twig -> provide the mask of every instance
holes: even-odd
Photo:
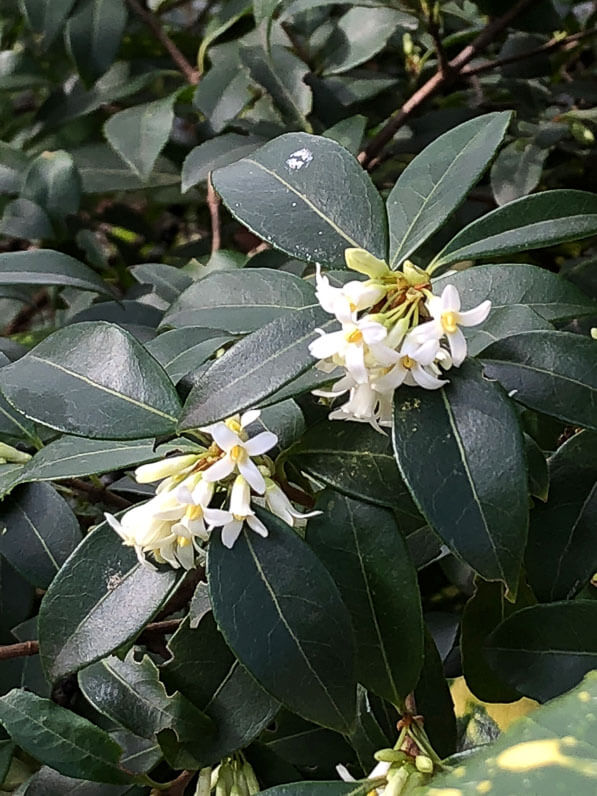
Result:
[[[124,509],[133,505],[130,501],[123,497],[114,493],[105,487],[100,487],[92,485],[81,479],[77,478],[72,478],[64,481],[64,483],[71,488],[84,493],[89,496],[92,501],[97,502],[103,502],[111,505],[115,508]]]
[[[588,30],[584,31],[561,38],[554,38],[544,44],[533,49],[510,56],[491,61],[475,66],[469,66],[460,71],[461,76],[466,77],[473,76],[540,55],[549,53],[561,49],[567,50],[577,43],[585,39],[597,36],[597,26]]]
[[[50,305],[47,289],[43,289],[35,293],[28,304],[18,311],[9,324],[5,327],[4,334],[7,336],[22,331],[28,331],[31,320],[38,314]]]
[[[411,115],[420,105],[437,92],[439,88],[455,79],[466,65],[480,52],[484,49],[521,13],[528,7],[540,1],[538,0],[521,0],[505,14],[489,23],[476,38],[452,59],[448,62],[449,74],[444,74],[439,70],[405,102],[401,109],[386,124],[359,155],[359,160],[365,167],[373,168],[373,162],[397,132],[407,121]]]
[[[221,235],[219,209],[220,203],[220,199],[213,186],[210,172],[207,182],[207,203],[211,220],[212,241],[211,250],[212,255],[219,250],[221,243]]]
[[[451,69],[441,37],[441,32],[438,18],[438,14],[436,10],[437,6],[433,7],[429,6],[428,2],[421,0],[422,7],[427,17],[427,23],[428,31],[433,40],[439,67],[439,71],[444,79],[448,79]]]
[[[5,660],[35,655],[39,653],[39,642],[35,640],[34,640],[5,645],[0,645],[0,661]],[[147,634],[158,634],[165,635],[175,631],[179,626],[182,620],[178,619],[171,619],[173,620],[161,621],[148,624],[141,633],[139,637],[140,641],[144,640]]]
[[[163,45],[178,68],[190,84],[197,84],[199,80],[199,71],[192,66],[174,42],[163,29],[160,22],[157,17],[137,0],[126,0],[129,6],[134,12],[151,30],[159,42]]]
[[[187,786],[197,772],[185,770],[172,782],[167,790],[156,790],[155,792],[156,796],[183,796]]]

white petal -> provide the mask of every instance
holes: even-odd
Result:
[[[354,777],[350,774],[345,766],[341,764],[337,764],[336,769],[338,775],[343,781],[348,782],[352,782],[356,781]]]
[[[262,494],[265,490],[265,482],[263,476],[253,461],[249,458],[245,458],[238,461],[237,464],[239,471],[250,485],[257,493]]]
[[[457,322],[459,325],[467,327],[476,325],[482,323],[487,317],[491,308],[491,303],[489,300],[485,300],[475,308],[464,312],[459,312]]]
[[[236,478],[233,484],[230,496],[230,503],[229,510],[234,515],[244,516],[252,512],[250,501],[250,489],[249,484],[243,476],[239,474]]]
[[[358,328],[362,333],[365,342],[369,345],[382,342],[387,336],[387,331],[384,326],[376,322],[364,320],[358,323]]]
[[[226,548],[231,549],[238,538],[242,529],[243,524],[243,520],[236,520],[236,519],[223,527],[221,534],[222,543]]]
[[[440,322],[436,320],[432,320],[421,324],[413,329],[411,333],[413,339],[419,343],[425,342],[428,340],[439,340],[444,334],[443,329]]]
[[[384,367],[388,367],[397,362],[400,357],[399,353],[381,343],[377,343],[369,346],[371,353],[377,362]]]
[[[336,353],[342,351],[345,345],[344,334],[340,331],[327,334],[323,334],[318,338],[309,344],[309,350],[312,356],[319,359],[325,359],[332,356]]]
[[[251,529],[263,537],[268,537],[268,530],[259,519],[255,516],[246,516],[247,523]]]
[[[166,458],[160,461],[147,464],[137,467],[134,473],[137,483],[150,483],[154,481],[161,480],[169,476],[176,474],[194,464],[197,459],[197,455],[193,454],[189,454]]]
[[[206,507],[212,499],[214,491],[214,486],[213,482],[207,481],[203,478],[202,478],[193,490],[192,495],[193,504]]]
[[[435,339],[424,342],[420,347],[412,356],[422,365],[428,365],[432,363],[436,356],[439,348],[439,342]]]
[[[178,545],[176,555],[178,560],[184,569],[189,570],[194,568],[195,564],[195,550],[193,544],[189,544],[185,546]]]
[[[444,288],[441,296],[442,306],[443,307],[442,311],[446,312],[450,311],[455,312],[459,312],[461,304],[460,297],[457,289],[454,285],[450,284]]]
[[[357,383],[366,383],[368,380],[368,373],[364,361],[364,351],[362,346],[353,344],[347,346],[345,354],[345,364],[348,371]]]
[[[392,391],[402,384],[406,377],[408,370],[404,368],[399,361],[390,371],[383,376],[373,382],[373,386],[375,390],[381,393],[387,393]]]
[[[276,445],[278,441],[277,435],[269,431],[265,431],[248,440],[244,445],[245,449],[250,456],[256,456],[264,453]]]
[[[249,410],[243,414],[240,419],[240,424],[243,429],[248,426],[259,418],[261,413],[260,410]]]
[[[214,482],[222,480],[232,473],[235,468],[234,463],[229,456],[225,456],[213,464],[203,472],[203,479],[208,482]]]
[[[234,432],[223,422],[214,425],[211,433],[214,440],[221,449],[227,452],[233,447],[242,443],[240,437]]]
[[[204,511],[204,517],[210,527],[216,527],[224,525],[232,520],[232,516],[230,512],[217,509],[206,508]]]
[[[189,489],[186,485],[182,484],[175,491],[176,499],[181,503],[187,505],[192,505],[195,503],[193,495]]]
[[[411,369],[410,373],[414,381],[420,386],[424,388],[433,390],[441,388],[441,387],[449,382],[445,380],[441,380],[430,374],[422,367],[417,365]]]
[[[447,334],[448,343],[450,348],[453,364],[455,367],[459,367],[463,363],[467,353],[467,344],[463,332],[457,328],[455,332]]]

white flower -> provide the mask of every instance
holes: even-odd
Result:
[[[386,776],[390,768],[391,764],[388,762],[379,762],[367,776],[367,779],[375,779]],[[350,774],[345,766],[341,764],[336,766],[336,770],[341,779],[346,782],[356,782],[355,778]],[[378,794],[383,794],[385,786],[377,788],[374,792]]]
[[[268,530],[255,515],[250,503],[250,485],[243,476],[239,475],[235,480],[231,491],[229,507],[227,514],[227,520],[222,529],[222,542],[226,548],[232,548],[239,536],[245,521],[253,531],[264,537],[268,536]]]
[[[241,473],[255,491],[262,495],[265,490],[265,481],[258,468],[251,458],[264,453],[276,445],[278,440],[277,436],[271,432],[267,431],[258,434],[250,439],[244,429],[259,416],[259,412],[254,410],[245,413],[240,419],[236,417],[199,429],[210,434],[224,454],[221,458],[203,472],[203,479],[208,482],[213,482],[222,480],[237,470]]]
[[[150,566],[145,556],[149,552],[153,553],[158,552],[163,548],[168,546],[172,539],[172,520],[162,519],[156,515],[156,497],[147,502],[129,509],[120,520],[108,513],[104,514],[109,524],[120,536],[126,546],[130,546],[134,548],[140,563]]]
[[[337,364],[343,364],[357,383],[366,383],[369,379],[367,366],[365,360],[366,355],[370,355],[375,363],[387,367],[397,361],[398,354],[382,342],[387,338],[387,329],[382,325],[366,316],[360,320],[344,324],[342,331],[328,333],[318,330],[320,337],[309,344],[309,352],[317,359],[326,359],[333,358]]]
[[[432,338],[421,344],[411,331],[403,343],[398,361],[383,375],[373,380],[372,385],[376,391],[384,393],[391,392],[403,383],[409,386],[420,386],[426,389],[438,389],[449,382],[445,380],[438,379],[434,372],[432,365],[440,350],[438,338]]]
[[[297,511],[279,485],[275,483],[272,479],[266,477],[266,490],[264,496],[265,504],[271,513],[283,520],[287,524],[292,527],[296,527],[298,521],[321,514],[320,510],[303,513]]]
[[[176,491],[176,497],[185,507],[185,512],[179,523],[173,527],[173,532],[184,535],[188,532],[193,537],[197,537],[206,542],[212,528],[223,525],[229,521],[229,512],[208,507],[214,493],[214,484],[200,477],[196,486],[192,484],[192,479],[188,479],[180,485]]]
[[[165,458],[159,461],[137,467],[134,473],[135,478],[138,483],[149,483],[161,480],[174,475],[178,475],[189,469],[198,461],[198,454],[189,454]]]
[[[328,277],[321,274],[320,264],[316,264],[316,296],[320,304],[325,311],[336,316],[341,323],[348,323],[355,320],[357,312],[370,308],[375,304],[385,295],[386,291],[384,287],[369,280],[365,282],[357,281],[351,281],[339,288],[331,286]]]
[[[443,290],[441,296],[432,296],[428,301],[427,306],[433,320],[423,324],[416,328],[417,339],[421,342],[440,338],[445,334],[447,338],[454,366],[459,367],[467,356],[467,342],[459,326],[469,327],[482,323],[487,317],[491,308],[491,302],[487,299],[473,309],[464,312],[460,311],[461,302],[457,288],[452,285],[447,285]]]

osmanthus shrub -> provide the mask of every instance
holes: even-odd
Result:
[[[597,568],[595,477],[597,473],[597,345],[589,330],[597,304],[561,276],[525,261],[524,253],[597,234],[597,196],[577,190],[545,190],[480,215],[451,238],[440,231],[493,160],[511,116],[500,112],[477,117],[441,136],[410,162],[384,201],[356,159],[336,141],[304,133],[287,133],[212,174],[215,188],[235,218],[287,256],[242,269],[220,270],[176,288],[157,336],[145,343],[114,323],[90,320],[63,326],[1,370],[3,446],[0,552],[29,590],[44,589],[37,621],[22,624],[19,639],[39,639],[39,656],[1,672],[15,688],[0,699],[0,720],[6,732],[0,757],[9,761],[16,745],[44,766],[35,776],[40,786],[83,779],[90,795],[164,788],[184,770],[199,794],[326,796],[360,793],[544,793],[548,778],[588,794],[597,775],[595,723],[573,719],[596,716],[594,676],[570,695],[536,712],[486,750],[462,759],[443,662],[455,643],[456,623],[438,622],[419,587],[431,565],[451,571],[467,595],[457,642],[467,686],[481,702],[547,701],[574,688],[597,663],[597,606],[589,583]],[[60,482],[70,478],[102,492],[98,475],[132,470],[135,476],[113,484],[118,504],[83,536]],[[23,267],[52,256],[60,267],[77,268],[66,255],[36,251],[2,256]]]

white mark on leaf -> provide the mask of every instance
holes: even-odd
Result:
[[[305,147],[292,153],[286,161],[287,167],[292,171],[297,171],[304,167],[307,167],[313,161],[313,155],[311,151]]]

